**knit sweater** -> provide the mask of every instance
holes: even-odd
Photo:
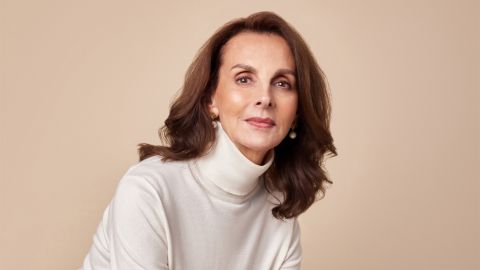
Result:
[[[301,260],[300,228],[296,218],[278,220],[272,216],[271,210],[279,201],[264,189],[262,176],[272,163],[274,156],[271,150],[265,164],[260,166],[247,159],[237,148],[219,124],[216,129],[216,142],[205,156],[188,161],[163,161],[157,156],[148,158],[129,168],[119,183],[114,197],[103,213],[103,217],[93,238],[93,243],[83,262],[83,270],[121,269],[130,270],[140,269],[151,270],[175,269],[180,270],[234,270],[299,269]]]

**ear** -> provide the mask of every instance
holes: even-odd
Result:
[[[217,106],[216,105],[216,101],[215,96],[214,94],[211,98],[211,101],[209,105],[208,104],[210,114],[213,115],[217,116],[217,118],[219,114],[219,110]]]

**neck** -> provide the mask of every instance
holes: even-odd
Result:
[[[197,159],[198,169],[204,179],[212,183],[224,191],[235,196],[246,196],[256,188],[259,182],[259,177],[265,173],[272,163],[274,157],[273,150],[257,159],[258,163],[253,161],[241,152],[230,139],[219,123],[216,129],[216,141],[208,153],[204,156]]]
[[[235,145],[244,156],[252,162],[258,165],[262,165],[266,162],[265,157],[266,157],[268,152],[259,151],[255,151],[244,147],[242,147],[236,144]]]

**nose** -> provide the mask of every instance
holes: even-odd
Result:
[[[261,91],[261,93],[257,98],[255,105],[259,107],[265,108],[272,107],[275,105],[274,101],[269,88],[267,86],[266,90]]]
[[[259,98],[256,103],[256,106],[267,107],[272,107],[272,102],[270,98],[265,96],[263,96]]]

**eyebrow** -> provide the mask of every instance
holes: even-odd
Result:
[[[237,64],[233,66],[232,66],[231,70],[235,69],[236,68],[240,68],[248,71],[254,73],[258,72],[257,71],[255,68],[249,65],[241,64]]]
[[[243,64],[237,64],[233,66],[232,66],[231,70],[233,70],[235,68],[240,68],[253,73],[256,73],[257,71],[255,68],[249,65]],[[296,72],[290,69],[286,68],[282,69],[280,69],[275,72],[274,77],[281,75],[288,74],[292,75],[292,76],[296,77]]]

